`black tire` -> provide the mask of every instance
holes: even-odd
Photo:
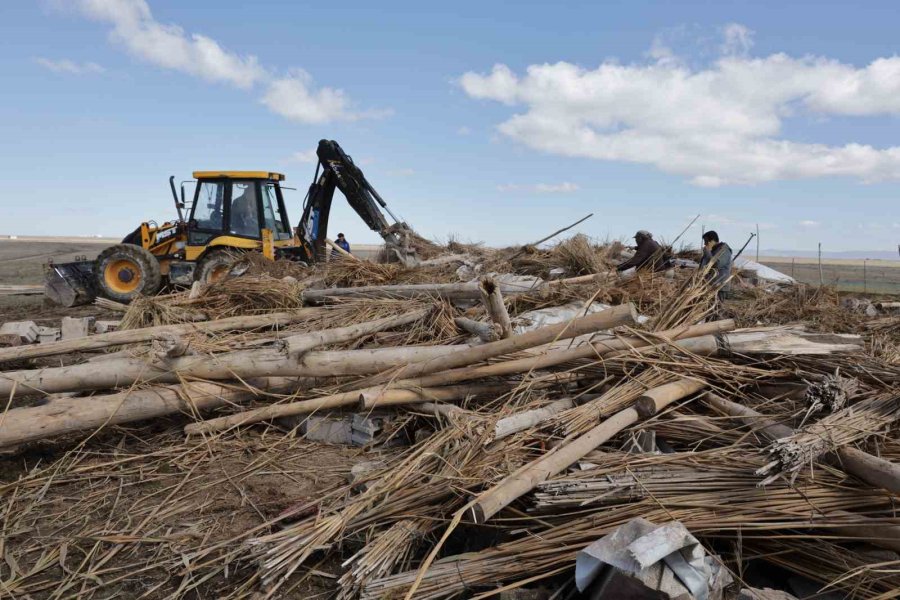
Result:
[[[130,244],[120,244],[105,249],[97,258],[95,271],[98,288],[101,294],[110,299],[127,304],[136,297],[153,295],[160,289],[162,282],[159,263],[155,256],[142,247]]]
[[[212,283],[224,279],[240,257],[238,253],[226,249],[210,250],[199,262],[195,274],[195,280],[205,284]]]

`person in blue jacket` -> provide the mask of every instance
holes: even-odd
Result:
[[[348,253],[351,253],[350,246],[343,233],[338,233],[335,241],[335,245],[339,247]],[[332,258],[338,257],[339,253],[335,250],[332,250]]]

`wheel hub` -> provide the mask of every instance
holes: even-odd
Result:
[[[126,268],[119,271],[117,276],[120,281],[124,283],[129,283],[134,279],[135,273],[130,269]]]

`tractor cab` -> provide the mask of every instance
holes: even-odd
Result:
[[[209,251],[221,247],[241,249],[263,249],[293,246],[293,236],[280,185],[285,177],[279,173],[256,171],[197,171],[192,174],[197,181],[192,202],[188,212],[186,226],[187,236],[184,260],[196,261]]]

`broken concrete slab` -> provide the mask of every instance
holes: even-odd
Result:
[[[352,429],[350,416],[337,417],[325,416],[317,416],[313,415],[308,417],[304,426],[305,431],[304,436],[308,440],[331,444],[349,445],[352,441]]]
[[[94,332],[98,334],[108,333],[111,332],[116,331],[120,328],[121,321],[115,320],[100,320],[95,322],[94,327]]]
[[[18,335],[22,344],[31,344],[36,342],[39,335],[39,327],[32,321],[15,321],[4,323],[0,328],[0,334],[13,334]]]
[[[63,317],[61,324],[61,339],[64,340],[76,339],[86,337],[89,335],[94,321],[94,317],[84,317],[80,318],[68,317]]]
[[[40,344],[54,342],[59,340],[61,336],[61,331],[59,328],[45,327],[39,327],[38,343]]]

